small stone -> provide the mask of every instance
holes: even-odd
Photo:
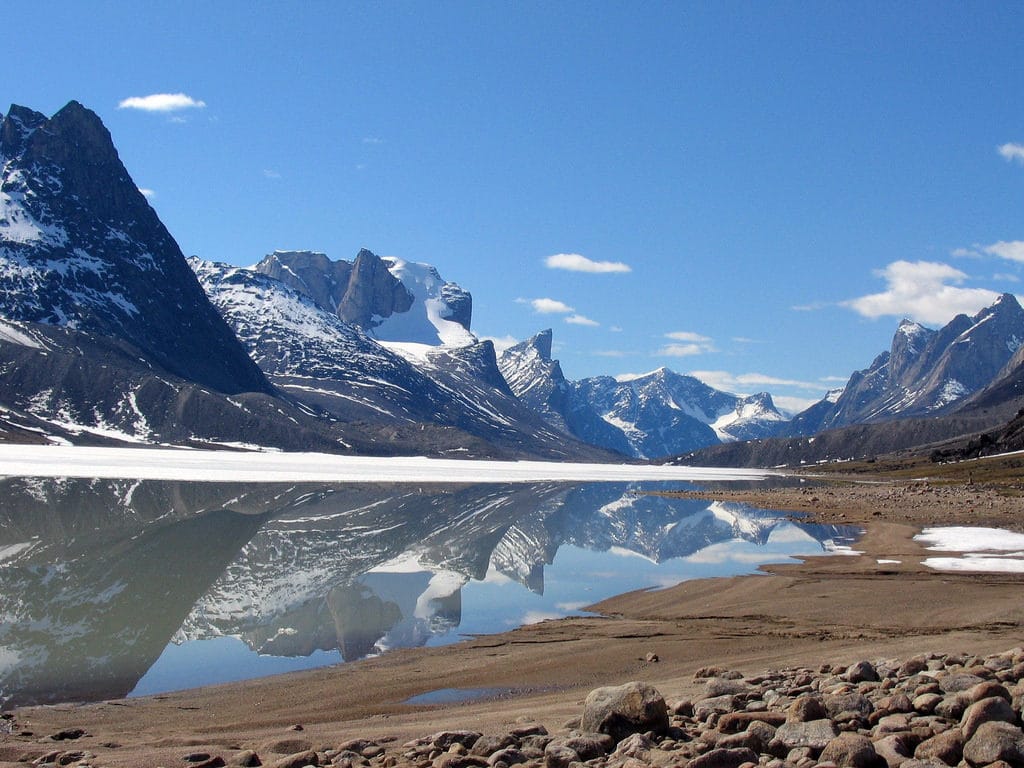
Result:
[[[823,749],[837,734],[834,724],[829,719],[821,719],[805,722],[788,722],[777,728],[776,739],[790,750],[802,747],[806,747],[817,750]]]
[[[528,756],[516,747],[508,747],[494,752],[486,761],[494,768],[499,763],[510,766],[528,762]]]
[[[914,751],[914,757],[921,759],[937,759],[948,765],[956,765],[962,760],[964,741],[963,734],[959,728],[953,728],[936,735],[920,743]]]
[[[434,747],[442,751],[448,751],[453,744],[458,743],[467,748],[471,748],[481,736],[479,732],[463,730],[458,731],[442,731],[434,734],[431,738],[431,742]]]
[[[754,751],[748,748],[724,749],[716,748],[692,759],[688,764],[688,768],[738,768],[746,763],[758,763],[758,756]]]
[[[316,766],[319,764],[319,759],[315,751],[311,750],[305,750],[281,758],[271,763],[266,764],[266,768],[304,768],[309,765]]]
[[[256,752],[251,750],[245,750],[233,756],[231,760],[230,764],[234,766],[239,766],[242,768],[249,768],[262,765]]]
[[[862,735],[851,733],[842,733],[827,744],[818,759],[822,762],[832,762],[839,768],[886,768],[886,763],[877,753],[870,739]]]
[[[649,652],[645,656],[645,661],[648,663],[659,663],[660,659],[657,653]]]
[[[867,661],[859,661],[849,667],[842,677],[850,682],[857,683],[867,681],[877,682],[880,678],[873,664]]]
[[[85,730],[80,728],[72,728],[59,731],[49,737],[54,741],[73,740],[77,740],[86,734]]]
[[[943,700],[942,696],[936,693],[924,693],[915,697],[912,702],[913,709],[917,712],[924,714],[929,714],[935,711],[936,706]]]
[[[827,715],[827,711],[824,703],[819,696],[805,695],[794,700],[787,710],[786,715],[787,722],[798,723],[807,722],[824,719]]]

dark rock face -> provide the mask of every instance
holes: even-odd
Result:
[[[392,314],[410,311],[415,299],[407,287],[391,274],[386,263],[371,251],[362,248],[353,262],[332,261],[323,253],[295,251],[278,251],[264,258],[256,267],[257,271],[279,280],[291,288],[309,297],[320,307],[335,314],[344,321],[365,330],[374,327],[374,317],[389,318]]]
[[[168,372],[225,393],[272,392],[271,387],[206,298],[179,249],[122,165],[109,134],[97,116],[73,101],[49,119],[23,107],[13,107],[0,125],[0,155],[5,159],[0,189],[0,315],[16,320],[65,326],[128,341],[147,359]]]
[[[387,266],[380,258],[368,250],[362,249],[356,257],[347,289],[341,302],[338,307],[338,315],[345,321],[365,329],[373,327],[373,316],[388,317],[395,313],[407,312],[413,305],[413,295],[399,280],[392,275]]]

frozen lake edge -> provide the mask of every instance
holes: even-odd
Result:
[[[654,465],[565,463],[537,461],[492,461],[403,457],[344,456],[335,454],[153,448],[92,447],[0,444],[0,476],[112,478],[225,482],[323,482],[369,483],[393,482],[490,483],[564,481],[611,482],[651,481],[757,481],[784,473],[759,469],[706,468]]]

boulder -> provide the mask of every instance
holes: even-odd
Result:
[[[982,723],[997,721],[1012,723],[1016,723],[1016,714],[1008,701],[999,696],[983,699],[972,704],[965,710],[961,720],[961,728],[965,740],[970,740]]]
[[[819,756],[819,762],[831,762],[840,768],[886,768],[887,764],[877,753],[871,740],[865,736],[853,733],[842,733],[827,744]]]
[[[616,743],[632,734],[650,731],[663,734],[669,727],[669,717],[664,697],[653,686],[640,682],[632,682],[619,686],[598,688],[591,692],[585,700],[581,726],[584,731],[609,734]]]
[[[984,766],[1002,760],[1013,766],[1024,766],[1024,734],[1017,726],[1001,721],[989,721],[981,724],[971,739],[965,743],[963,753],[964,759],[973,766]]]
[[[788,750],[804,747],[820,751],[838,735],[835,726],[829,719],[821,719],[805,722],[788,722],[779,727],[776,732],[776,740],[781,742]]]

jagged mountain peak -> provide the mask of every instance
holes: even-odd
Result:
[[[324,254],[314,251],[275,251],[257,264],[255,269],[279,280],[312,298],[319,306],[382,341],[433,345],[444,344],[454,346],[473,344],[477,339],[470,331],[472,300],[470,294],[455,284],[444,281],[434,266],[391,257],[382,257],[363,247],[352,261],[332,261]]]
[[[173,374],[226,393],[272,391],[271,387],[206,297],[179,248],[128,174],[100,117],[77,102],[71,102],[49,119],[23,107],[13,106],[0,128],[0,156],[4,157],[0,185],[0,315],[22,321],[64,326],[125,341],[135,346],[146,359]]]

